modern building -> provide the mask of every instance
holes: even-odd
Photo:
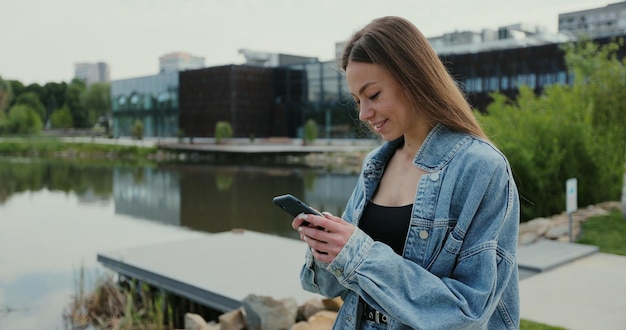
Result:
[[[626,34],[626,1],[612,4],[603,7],[595,8],[573,12],[559,14],[558,19],[558,31],[573,36],[585,35],[592,38],[606,37]]]
[[[179,107],[178,103],[179,93],[179,72],[170,72],[149,76],[125,79],[113,81],[111,85],[112,112],[113,122],[113,136],[131,136],[134,123],[138,120],[143,124],[144,137],[167,137],[176,136],[178,129],[178,123]]]
[[[110,82],[110,69],[108,64],[104,62],[90,63],[84,62],[79,63],[74,63],[74,78],[80,79],[84,81],[86,85],[90,85],[94,83],[106,83]]]
[[[272,135],[272,128],[269,124],[275,115],[274,102],[275,91],[272,84],[272,69],[245,65],[229,65],[223,66],[180,72],[180,128],[186,136],[201,137],[213,137],[217,121],[227,121],[232,125],[234,137],[264,136]]]
[[[194,56],[188,53],[184,52],[172,52],[174,53],[165,54],[159,58],[159,73],[169,73],[187,70],[205,68],[205,57]]]

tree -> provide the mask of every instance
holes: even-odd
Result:
[[[554,85],[546,87],[541,95],[537,95],[528,87],[521,87],[517,97],[514,101],[498,93],[492,95],[494,100],[487,108],[487,115],[476,114],[487,133],[508,158],[522,198],[522,220],[560,213],[564,208],[566,179],[578,178],[578,205],[588,205],[619,198],[624,173],[625,129],[626,98],[623,92],[626,88],[626,64],[617,60],[614,55],[616,46],[612,44],[600,47],[583,43],[566,46],[566,64],[576,78],[572,85]]]
[[[3,80],[1,76],[0,77],[0,112],[6,109],[9,105],[13,94],[12,95],[12,91],[11,84],[7,81]]]
[[[43,122],[46,118],[46,110],[40,99],[39,95],[32,91],[28,91],[21,94],[16,98],[15,103],[17,105],[25,105],[29,107],[35,111]]]
[[[71,113],[67,107],[63,107],[59,109],[52,113],[50,120],[51,120],[51,124],[53,128],[66,129],[73,127],[73,121]]]
[[[67,89],[65,96],[65,102],[64,106],[67,106],[72,115],[73,120],[75,127],[80,128],[85,128],[90,126],[88,115],[84,105],[82,101],[83,96],[86,90],[86,87],[83,81],[78,79],[74,79]]]
[[[110,87],[110,83],[94,83],[87,88],[83,98],[83,104],[88,114],[88,120],[91,125],[100,122],[101,118],[106,118],[111,110]]]
[[[12,107],[9,111],[5,128],[12,134],[29,134],[27,135],[37,134],[41,132],[43,124],[37,113],[33,109],[26,105],[21,105],[19,104]]]
[[[65,103],[66,96],[68,85],[64,82],[59,83],[51,82],[47,83],[43,86],[42,97],[42,102],[46,109],[47,117],[51,115],[55,110],[61,108]]]

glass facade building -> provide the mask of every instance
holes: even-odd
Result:
[[[131,136],[132,127],[137,120],[143,124],[144,137],[159,137],[176,136],[178,129],[179,103],[179,72],[174,72],[148,76],[112,81],[111,90],[113,125],[113,133],[114,137],[123,136]]]

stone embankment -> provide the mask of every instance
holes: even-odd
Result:
[[[250,329],[326,330],[331,329],[342,302],[340,298],[330,299],[312,299],[299,306],[293,298],[278,300],[268,297],[250,295],[242,301],[242,307],[220,316],[218,322],[206,322],[200,315],[189,313],[185,315],[185,329],[202,330],[212,330],[227,329],[231,330]],[[520,224],[519,235],[519,245],[527,245],[542,239],[546,239],[566,242],[570,240],[569,230],[570,226],[568,214],[562,213],[548,218],[539,218]],[[577,210],[572,215],[573,237],[575,241],[581,234],[581,223],[592,217],[603,216],[614,210],[620,210],[621,206],[620,202],[605,202]]]
[[[564,212],[548,218],[537,218],[520,224],[519,233],[519,245],[526,245],[531,244],[540,239],[545,239],[554,240],[562,242],[570,242],[570,228],[568,213]],[[574,241],[581,236],[581,224],[592,217],[602,216],[606,215],[612,211],[621,209],[621,204],[617,201],[611,201],[598,204],[579,209],[572,214],[572,237]]]

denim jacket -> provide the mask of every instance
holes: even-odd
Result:
[[[519,220],[519,201],[517,189],[507,160],[492,144],[467,134],[455,132],[439,124],[430,132],[414,159],[415,166],[426,171],[419,181],[408,232],[402,256],[398,255],[387,245],[374,241],[358,227],[335,259],[329,265],[314,259],[309,250],[301,274],[301,282],[304,289],[329,297],[341,296],[344,302],[335,322],[334,329],[375,328],[361,318],[363,306],[359,302],[359,296],[371,306],[388,317],[387,329],[519,329],[519,298],[516,254]],[[403,142],[401,138],[382,145],[366,157],[359,179],[349,200],[342,218],[356,226],[368,201],[373,197],[387,164],[394,152]]]

